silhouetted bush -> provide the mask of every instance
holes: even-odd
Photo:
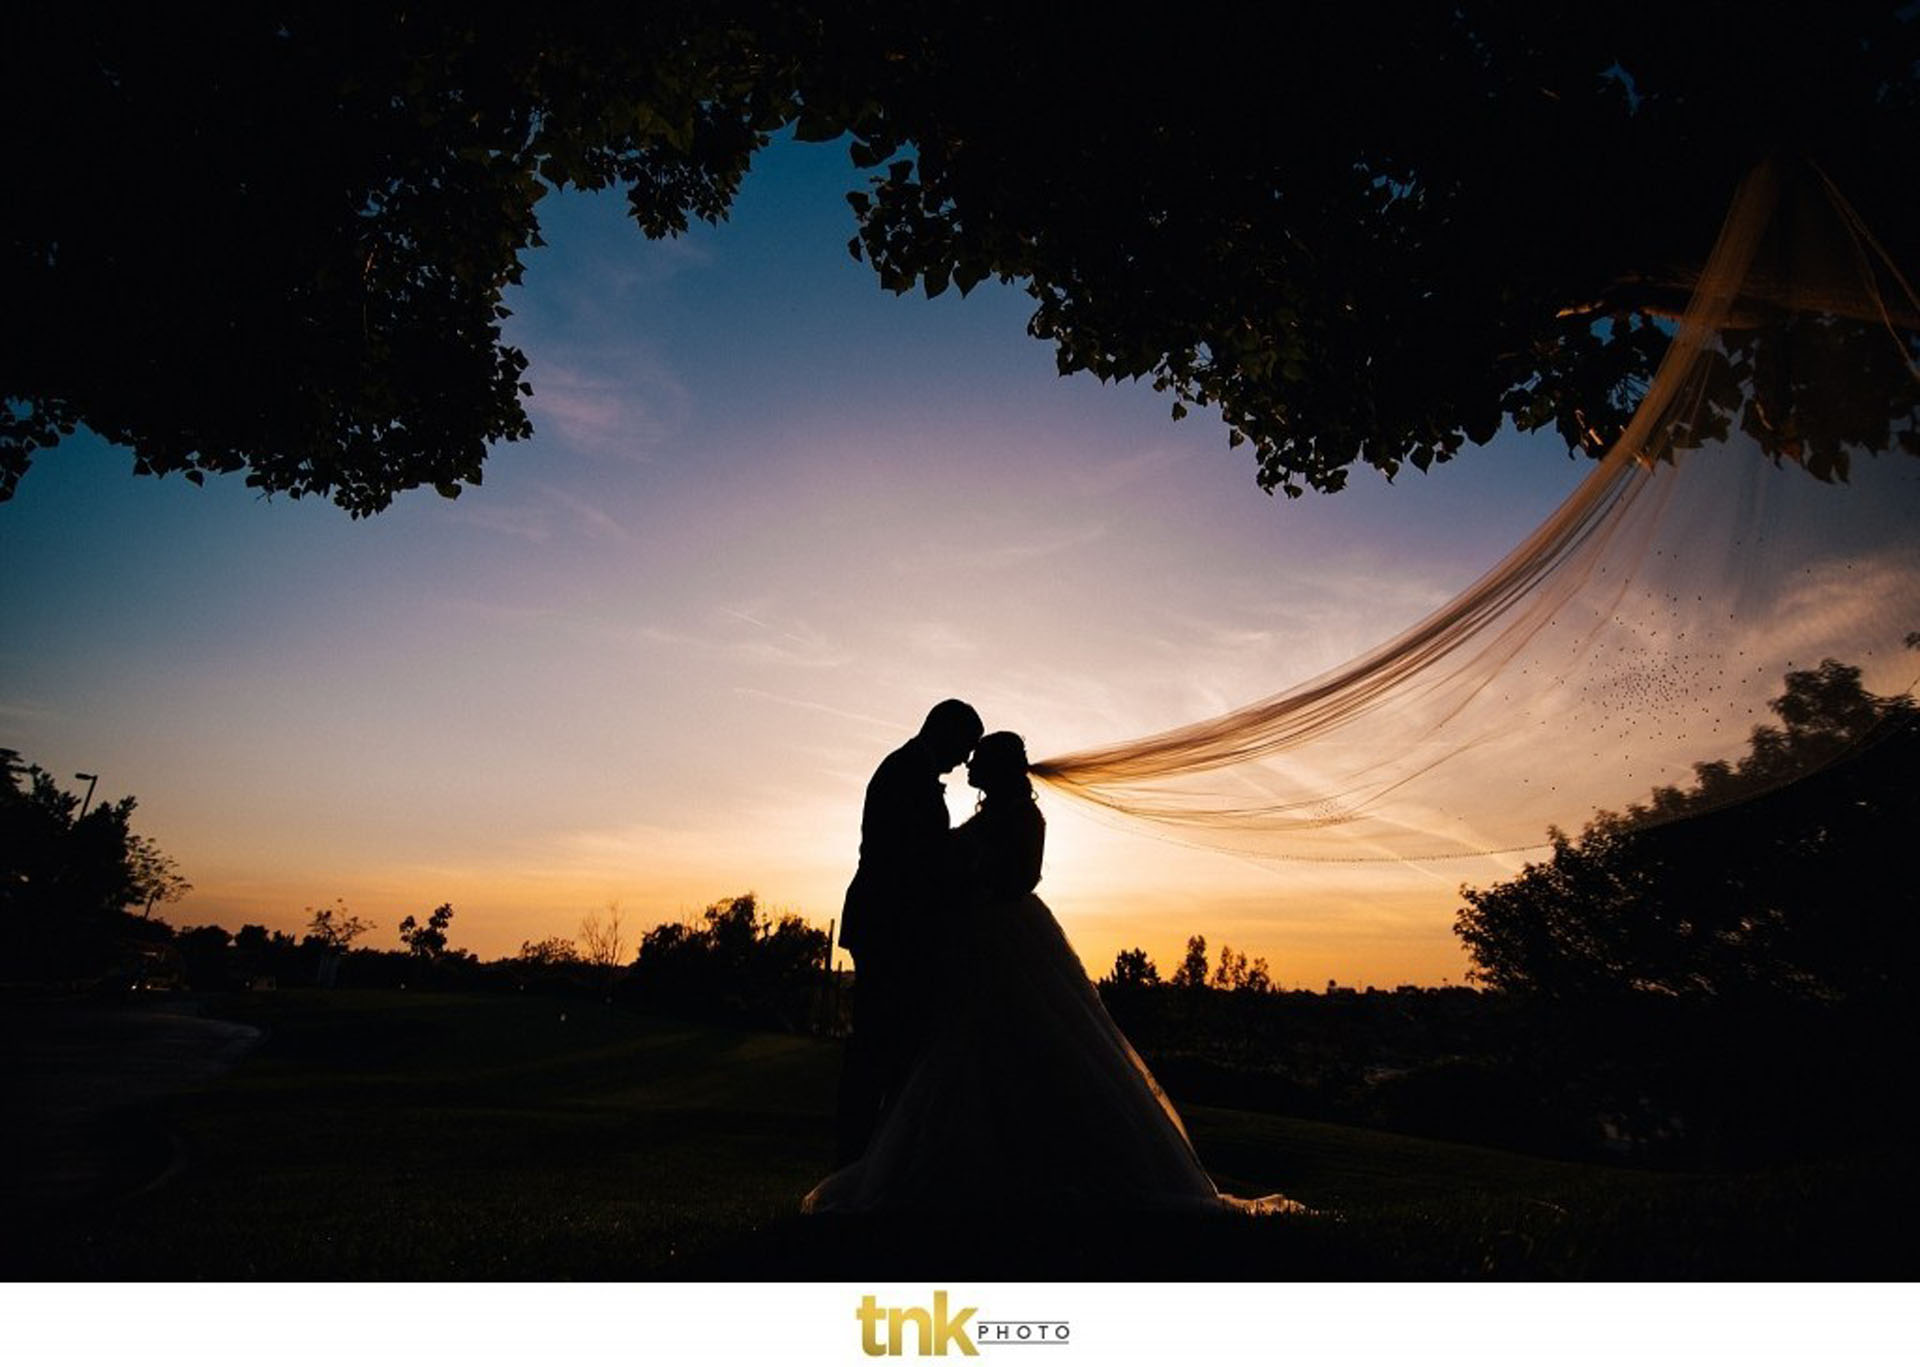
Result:
[[[697,924],[665,923],[646,934],[627,976],[616,989],[616,1000],[643,1009],[794,1030],[806,1028],[819,1013],[819,998],[826,982],[827,935],[789,914],[775,921],[761,916],[755,896],[749,893],[711,903]]]

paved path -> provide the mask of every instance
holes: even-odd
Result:
[[[174,1162],[174,1144],[155,1103],[172,1094],[201,1086],[234,1067],[263,1037],[255,1027],[201,1017],[192,1001],[121,1006],[13,1000],[0,1002],[0,1122],[7,1161],[0,1163],[0,1210],[43,1211],[132,1191],[163,1176]]]

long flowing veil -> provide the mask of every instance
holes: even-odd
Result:
[[[1767,166],[1748,176],[1630,424],[1578,489],[1543,525],[1451,603],[1346,666],[1222,716],[1137,740],[1057,757],[1035,766],[1043,782],[1113,813],[1158,823],[1183,839],[1260,856],[1334,860],[1423,860],[1528,848],[1602,810],[1657,814],[1648,792],[1691,782],[1698,765],[1731,758],[1747,744],[1788,674],[1834,660],[1859,669],[1861,686],[1884,697],[1911,693],[1920,667],[1913,634],[1920,629],[1920,301],[1837,191],[1815,168]],[[1773,765],[1767,782],[1791,780],[1793,765]]]

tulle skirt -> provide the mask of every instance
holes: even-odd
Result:
[[[1030,895],[975,905],[949,934],[945,950],[950,988],[931,1037],[859,1161],[830,1175],[804,1199],[806,1211],[936,1210],[990,1214],[1115,1210],[1278,1213],[1302,1208],[1280,1196],[1250,1201],[1221,1196],[1196,1156],[1178,1115],[1107,1010],[1045,902]]]

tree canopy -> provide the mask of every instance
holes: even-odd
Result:
[[[665,922],[645,934],[620,990],[625,999],[645,1009],[720,1018],[744,1018],[791,1029],[815,1016],[825,984],[829,946],[827,935],[791,913],[765,914],[753,892],[714,901],[705,908],[698,923]]]
[[[1553,998],[1582,999],[1638,992],[1698,1000],[1847,1002],[1884,1005],[1903,997],[1916,944],[1909,846],[1920,816],[1912,779],[1920,749],[1920,711],[1908,696],[1880,697],[1862,688],[1859,669],[1828,659],[1818,669],[1794,671],[1772,706],[1780,724],[1757,727],[1741,761],[1699,763],[1692,788],[1658,790],[1645,806],[1599,815],[1575,838],[1555,831],[1551,858],[1486,889],[1465,889],[1455,928],[1474,959],[1476,976],[1494,988]],[[1787,781],[1822,763],[1811,776]]]
[[[399,937],[409,955],[416,959],[430,963],[438,960],[448,952],[448,930],[455,911],[450,903],[443,903],[434,908],[423,923],[410,914],[404,918],[398,928]]]
[[[189,886],[154,840],[133,832],[130,822],[137,804],[134,797],[92,803],[61,788],[51,774],[10,749],[0,748],[0,980],[85,979],[106,973],[163,931],[128,909],[174,899]]]
[[[492,23],[453,9],[362,10],[294,3],[103,17],[87,6],[42,6],[15,21],[0,98],[14,158],[0,223],[0,497],[9,496],[36,453],[83,424],[132,450],[140,474],[240,472],[263,491],[326,496],[358,517],[421,485],[451,496],[480,481],[490,444],[527,437],[525,356],[502,340],[503,298],[540,240],[538,204],[552,186],[623,190],[639,230],[656,237],[724,217],[755,152],[780,130],[847,145],[874,183],[852,199],[854,247],[889,289],[964,290],[990,276],[1024,285],[1062,371],[1151,380],[1173,407],[1215,406],[1269,490],[1339,489],[1354,465],[1427,467],[1512,421],[1592,451],[1613,438],[1665,342],[1662,329],[1742,172],[1782,148],[1816,157],[1884,234],[1912,232],[1902,205],[1920,143],[1920,22],[1894,0],[1778,10],[1736,4],[1296,6],[1259,29],[1245,15],[1093,30],[1079,11],[871,0],[745,8],[672,0],[645,6],[532,9]]]

